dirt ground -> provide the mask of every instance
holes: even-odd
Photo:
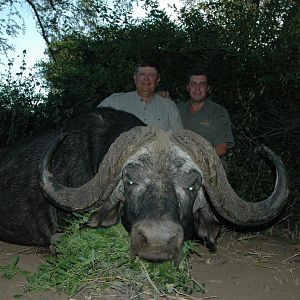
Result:
[[[234,300],[283,300],[300,300],[300,245],[295,245],[265,237],[261,235],[246,235],[224,232],[218,241],[218,251],[214,254],[209,254],[203,246],[197,247],[198,255],[194,254],[191,259],[192,275],[195,281],[205,285],[206,292],[202,294],[195,294],[188,298],[183,295],[175,296],[171,299],[211,299]],[[22,299],[65,300],[70,299],[79,300],[108,299],[112,300],[123,299],[145,299],[137,296],[133,297],[117,294],[112,290],[109,295],[95,295],[88,292],[71,297],[53,291],[37,292],[30,294],[24,292],[25,278],[17,274],[12,280],[0,278],[0,300]],[[38,265],[44,261],[46,254],[38,254],[37,249],[23,246],[18,246],[0,242],[0,266],[9,263],[17,254],[20,258],[18,266],[24,270],[35,272]]]

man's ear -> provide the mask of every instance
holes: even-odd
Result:
[[[210,85],[208,85],[207,90],[207,95],[210,96],[212,92],[212,86]]]
[[[134,84],[135,83],[136,85],[136,78],[137,76],[135,72],[133,75]]]
[[[159,76],[156,81],[156,88],[159,84],[161,79],[160,80],[160,76]]]

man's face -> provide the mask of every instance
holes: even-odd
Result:
[[[150,95],[155,93],[155,90],[158,85],[160,81],[160,77],[155,68],[151,67],[139,67],[137,71],[133,76],[136,87],[138,94],[143,95]]]
[[[207,98],[208,94],[208,87],[209,89],[207,78],[205,75],[194,75],[190,77],[190,80],[186,87],[190,97],[191,101],[196,102],[202,102]]]

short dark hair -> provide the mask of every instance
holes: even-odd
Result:
[[[137,72],[138,68],[141,67],[151,67],[155,69],[156,69],[157,73],[160,74],[161,74],[160,69],[157,63],[151,60],[150,60],[143,59],[138,61],[135,67],[135,72]]]
[[[208,83],[209,81],[209,74],[207,68],[203,67],[199,66],[201,67],[195,67],[191,69],[190,68],[186,74],[186,83],[188,84],[190,82],[190,78],[193,76],[201,75],[206,76]]]

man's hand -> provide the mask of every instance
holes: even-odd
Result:
[[[226,155],[228,147],[228,144],[226,143],[221,143],[223,144],[218,144],[214,146],[216,152],[219,157],[223,157],[221,156]]]
[[[169,98],[170,99],[169,91],[158,91],[158,93],[161,97],[165,98]]]

